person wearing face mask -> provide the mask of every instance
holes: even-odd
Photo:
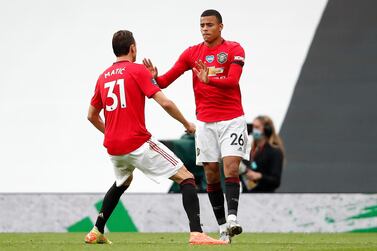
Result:
[[[250,153],[250,161],[243,160],[240,166],[241,178],[243,185],[243,192],[256,193],[265,193],[274,192],[280,185],[282,170],[284,159],[284,148],[282,140],[276,132],[273,122],[268,116],[259,116],[254,119],[251,129],[253,140]]]

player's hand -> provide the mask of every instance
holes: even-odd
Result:
[[[184,128],[186,128],[186,132],[190,134],[195,134],[196,128],[195,124],[190,122],[189,122],[187,126]]]
[[[248,169],[246,175],[249,180],[255,181],[255,182],[260,180],[262,178],[262,174],[260,172],[256,172],[249,169],[249,171]]]
[[[150,59],[143,58],[143,63],[155,79],[157,78],[158,74],[158,72],[157,67],[155,67]]]
[[[207,65],[200,60],[198,61],[196,61],[195,64],[196,65],[193,69],[194,72],[201,82],[206,83],[210,82],[209,81],[208,75],[209,71],[209,68],[206,66]]]

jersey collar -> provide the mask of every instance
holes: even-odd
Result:
[[[114,62],[113,65],[116,64],[120,63],[129,62],[130,64],[130,61],[128,60],[122,60],[120,61]]]
[[[206,45],[204,41],[203,44],[206,48],[207,47],[208,50],[215,50],[225,43],[225,39],[223,37],[221,43],[214,47],[211,47],[211,48]]]

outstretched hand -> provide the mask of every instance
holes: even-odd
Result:
[[[208,75],[209,71],[209,68],[206,66],[207,65],[200,60],[198,61],[196,61],[195,64],[196,65],[193,69],[194,72],[201,82],[206,83],[210,82],[209,81]]]
[[[143,58],[143,63],[152,75],[154,79],[155,78],[156,79],[158,75],[158,72],[157,67],[155,67],[150,59]]]

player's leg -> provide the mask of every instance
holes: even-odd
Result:
[[[231,240],[226,236],[227,230],[224,203],[224,196],[221,185],[220,178],[221,180],[219,165],[218,163],[221,157],[218,139],[219,137],[217,127],[217,123],[206,123],[198,121],[196,133],[195,137],[196,149],[196,159],[197,165],[203,165],[207,182],[207,190],[209,198],[211,204],[217,221],[219,225],[220,238],[226,241]]]
[[[201,227],[200,220],[200,214],[199,201],[197,196],[195,180],[193,175],[183,166],[182,166],[175,175],[169,178],[174,181],[180,185],[182,195],[183,205],[189,220],[190,232],[203,232]]]
[[[215,162],[204,162],[203,165],[207,182],[207,191],[212,208],[219,226],[220,238],[223,240],[227,240],[230,239],[226,236],[227,228],[225,212],[224,202],[224,194],[221,185],[221,178],[219,164]]]
[[[181,189],[183,205],[189,220],[190,230],[190,238],[189,243],[195,245],[221,245],[226,244],[229,242],[214,239],[210,237],[203,233],[200,222],[200,213],[199,200],[197,194],[194,176],[183,166],[169,179],[174,181],[180,185]]]
[[[242,116],[228,121],[224,121],[220,123],[220,145],[223,161],[225,180],[225,192],[228,208],[228,215],[227,219],[228,225],[228,232],[231,237],[242,232],[242,228],[237,221],[237,216],[240,191],[239,166],[242,158],[247,158],[246,150],[247,146],[247,129],[246,122]]]
[[[85,242],[89,244],[112,244],[104,235],[104,228],[106,223],[119,201],[121,196],[127,189],[130,185],[133,178],[132,173],[134,169],[132,162],[132,156],[126,155],[121,156],[111,156],[111,160],[113,164],[114,171],[116,180],[114,184],[110,188],[107,192],[103,200],[102,206],[101,208],[94,227],[85,237]]]
[[[102,206],[101,208],[95,225],[100,232],[104,234],[104,228],[107,221],[110,216],[118,203],[122,194],[127,190],[131,183],[134,176],[130,175],[123,185],[122,185],[118,187],[115,182],[107,192],[103,200]]]
[[[132,174],[124,183],[124,184],[118,187],[115,182],[107,192],[103,200],[102,206],[101,208],[94,227],[87,235],[84,241],[89,244],[112,244],[104,235],[104,228],[106,223],[119,201],[122,194],[126,191],[130,184],[132,180]]]
[[[227,242],[216,240],[202,233],[200,221],[200,210],[194,177],[185,167],[180,159],[169,149],[164,145],[152,137],[147,143],[143,156],[137,164],[136,167],[146,175],[153,180],[158,181],[162,178],[169,178],[179,184],[181,188],[183,205],[189,220],[190,232],[190,243],[195,245],[214,244],[227,244]]]
[[[225,185],[225,193],[227,201],[228,211],[228,219],[227,217],[228,224],[228,232],[231,237],[239,234],[242,232],[242,228],[237,221],[238,206],[240,193],[239,167],[241,161],[241,157],[235,156],[228,156],[223,158],[224,165]]]

